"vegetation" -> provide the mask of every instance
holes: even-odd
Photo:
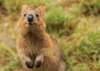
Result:
[[[100,31],[100,0],[0,0],[0,71],[21,71],[21,65],[19,59],[18,59],[15,47],[16,35],[17,33],[16,22],[18,19],[20,15],[21,6],[24,4],[28,4],[32,5],[37,6],[41,4],[45,4],[46,8],[45,20],[47,25],[47,27],[46,29],[49,34],[56,37],[63,53],[64,53],[66,65],[67,67],[66,71],[100,71]]]

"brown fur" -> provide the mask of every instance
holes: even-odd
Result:
[[[22,62],[23,66],[25,70],[26,71],[65,71],[65,65],[61,57],[61,54],[58,47],[57,46],[57,45],[50,37],[45,30],[45,25],[43,15],[44,11],[44,7],[43,6],[39,6],[41,7],[37,8],[39,12],[40,9],[40,12],[39,21],[37,25],[33,25],[33,26],[29,28],[32,28],[32,31],[30,31],[28,27],[29,27],[24,20],[23,16],[21,15],[20,20],[19,18],[18,25],[19,33],[17,39],[17,43],[16,45],[19,56]],[[35,54],[35,56],[42,55],[44,56],[43,63],[39,68],[32,67],[34,68],[30,69],[25,66],[25,61],[28,60],[28,56],[29,56],[33,59],[33,63],[35,61],[34,56]],[[24,10],[22,10],[22,13],[23,15],[23,12],[26,12],[24,11],[29,9],[27,8],[31,8],[27,6],[25,7],[24,5]],[[32,9],[34,10],[33,7]]]

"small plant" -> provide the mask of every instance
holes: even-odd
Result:
[[[46,20],[47,28],[48,31],[58,31],[59,33],[59,30],[64,28],[64,26],[65,16],[64,11],[62,7],[52,7],[54,8],[50,8],[47,12],[45,16]]]

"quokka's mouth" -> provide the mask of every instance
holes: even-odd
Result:
[[[31,25],[34,23],[30,22],[27,24]]]

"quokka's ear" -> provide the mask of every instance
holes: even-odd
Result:
[[[43,4],[36,8],[36,11],[39,12],[40,15],[43,16],[44,16],[45,10],[46,8],[44,4]]]
[[[29,7],[29,6],[25,4],[26,5],[22,5],[21,11],[21,15],[22,14],[27,11],[27,10]]]

